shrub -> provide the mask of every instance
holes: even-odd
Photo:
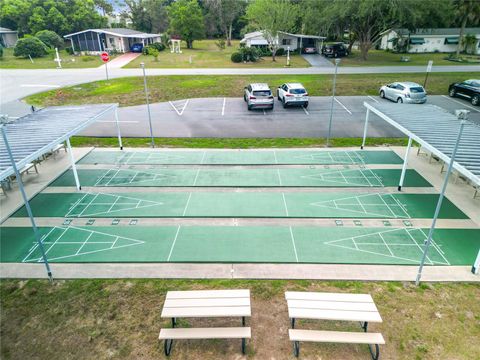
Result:
[[[154,59],[154,61],[158,61],[159,52],[156,48],[152,47],[151,46],[148,50],[148,55],[151,55]]]
[[[165,51],[165,45],[159,42],[155,42],[157,43],[153,43],[148,46],[148,48],[152,48],[157,50],[159,52],[163,51],[164,49]]]
[[[239,51],[245,61],[249,61],[254,62],[258,60],[260,56],[260,52],[257,48],[253,47],[243,47],[245,48],[240,48]]]
[[[224,39],[219,39],[219,40],[215,42],[215,44],[219,49],[220,50],[224,50],[226,46],[226,43]]]
[[[278,48],[276,51],[276,56],[283,56],[285,55],[285,51],[284,48]]]
[[[64,47],[64,42],[62,38],[56,33],[53,31],[47,30],[43,30],[36,33],[35,37],[39,39],[48,47],[53,49],[56,48],[60,49]]]
[[[18,40],[15,46],[14,51],[14,56],[28,58],[29,54],[33,58],[41,57],[47,54],[47,50],[46,46],[42,41],[35,37],[29,37],[27,38],[22,38]]]
[[[71,47],[66,47],[65,50],[68,54],[73,55],[74,53],[73,48]]]
[[[0,44],[0,57],[3,57],[3,48]]]
[[[242,54],[239,52],[233,52],[231,56],[231,61],[235,63],[239,63],[243,61]]]
[[[144,55],[148,55],[149,46],[144,46],[142,50],[142,54]]]

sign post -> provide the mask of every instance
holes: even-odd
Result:
[[[428,76],[428,75],[431,71],[432,70],[433,62],[432,60],[429,60],[427,67],[425,80],[423,86],[425,90],[427,82]]]
[[[107,64],[109,60],[109,56],[108,52],[105,51],[101,53],[101,58],[102,60],[105,64],[106,75],[106,79],[109,80],[108,73],[108,69]]]
[[[328,133],[326,143],[326,147],[330,147],[330,142],[332,126],[333,109],[335,97],[336,81],[338,66],[341,60],[337,58],[335,60],[335,69],[333,81],[333,90],[331,104],[329,122]]]
[[[55,48],[56,55],[56,59],[55,57],[54,61],[57,62],[57,68],[62,68],[61,63],[62,60],[61,59],[58,52],[58,48]]]

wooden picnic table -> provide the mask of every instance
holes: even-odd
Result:
[[[251,336],[251,332],[250,327],[245,327],[245,318],[251,316],[250,290],[201,290],[199,291],[170,291],[167,293],[163,309],[161,315],[162,318],[171,318],[172,324],[172,329],[161,329],[159,340],[165,340],[165,353],[168,357],[170,353],[173,339],[225,338],[242,338],[242,352],[245,353],[245,340]],[[178,318],[196,318],[210,317],[214,318],[219,317],[241,317],[242,321],[242,328],[209,328],[183,329],[175,328]]]

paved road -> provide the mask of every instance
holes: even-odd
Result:
[[[312,97],[308,109],[298,108],[283,108],[277,101],[274,111],[264,110],[248,111],[242,98],[214,98],[194,99],[152,104],[151,108],[154,136],[165,137],[325,137],[328,131],[329,111],[332,97]],[[342,97],[335,98],[332,137],[362,137],[365,115],[364,102],[388,101],[376,97],[358,96]],[[144,105],[118,109],[122,135],[132,137],[149,137],[149,129],[146,107]],[[471,111],[470,118],[480,124],[480,108],[471,107],[469,103],[460,99],[452,99],[446,96],[430,96],[428,102],[441,107],[453,113],[457,109],[466,109]],[[384,121],[372,114],[369,129],[369,137],[401,137],[403,134]],[[113,117],[105,118],[93,125],[82,134],[93,136],[117,136]],[[418,105],[420,110],[423,105]]]
[[[73,85],[93,81],[105,79],[105,71],[101,68],[93,68],[89,69],[33,69],[27,70],[21,69],[0,69],[0,106],[34,93],[69,85]],[[309,68],[292,68],[248,69],[235,68],[215,69],[147,69],[147,75],[244,75],[267,74],[332,74],[335,67],[311,67]],[[425,72],[426,66],[384,66],[382,67],[339,67],[339,74],[397,73],[406,73]],[[432,72],[480,72],[480,65],[456,65],[452,66],[434,66]],[[111,78],[135,76],[141,76],[141,69],[110,69],[109,74]],[[0,111],[5,112],[1,107]]]

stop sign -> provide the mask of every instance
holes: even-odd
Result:
[[[103,62],[108,62],[109,60],[109,54],[106,52],[102,52],[101,54],[101,58]]]

